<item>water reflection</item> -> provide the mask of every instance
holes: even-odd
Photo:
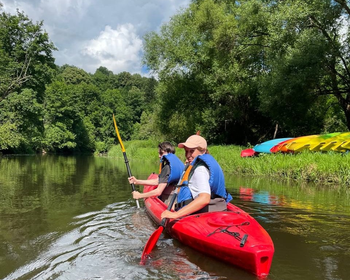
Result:
[[[346,265],[350,260],[350,237],[348,233],[350,226],[349,194],[347,189],[333,186],[301,185],[294,185],[290,183],[283,184],[270,181],[258,184],[253,180],[246,182],[241,182],[239,187],[232,190],[241,201],[236,203],[250,213],[267,229],[275,243],[275,253],[270,278],[278,279],[275,275],[283,275],[283,279],[347,279],[350,271]]]
[[[0,158],[0,277],[7,280],[22,279],[212,279],[254,280],[254,276],[244,271],[213,259],[187,247],[166,235],[162,235],[146,266],[138,265],[144,244],[156,228],[142,208],[138,210],[131,196],[124,161],[115,159],[88,157],[72,157],[34,156],[32,157]],[[350,213],[349,190],[341,188],[315,185],[298,185],[291,182],[276,182],[265,179],[252,179],[226,174],[227,186],[234,198],[233,202],[258,220],[271,236],[275,245],[275,254],[268,280],[285,280],[348,279],[350,255]],[[158,168],[158,162],[140,163],[131,161],[131,168],[136,177],[146,177]]]

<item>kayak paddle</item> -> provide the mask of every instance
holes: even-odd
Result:
[[[144,264],[147,257],[151,252],[155,246],[158,240],[164,229],[167,218],[163,218],[159,227],[159,228],[154,231],[148,240],[146,244],[142,253],[141,260],[140,264]],[[179,187],[177,186],[175,191],[174,192],[170,202],[167,208],[168,211],[170,211],[176,199]]]
[[[158,240],[164,229],[167,218],[163,218],[159,227],[150,237],[147,242],[142,253],[141,260],[140,264],[144,264],[147,257],[151,252],[155,246]],[[188,175],[192,167],[187,165],[185,168],[186,171],[184,171],[178,183],[171,199],[167,208],[168,212],[169,211],[171,210],[176,199],[181,186],[183,182],[183,177],[187,178]]]
[[[113,113],[113,119],[116,132],[118,138],[123,154],[124,159],[126,166],[129,178],[130,177],[132,176],[131,170],[129,165],[129,161],[128,161],[126,153],[125,148],[124,146],[118,130],[115,118]],[[132,191],[135,191],[135,187],[134,183],[131,183]],[[136,199],[137,208],[140,208],[138,199],[137,201]]]

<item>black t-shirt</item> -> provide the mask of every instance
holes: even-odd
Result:
[[[167,183],[170,175],[170,168],[169,164],[165,164],[162,168],[161,173],[160,172],[159,177],[158,184],[163,183]]]

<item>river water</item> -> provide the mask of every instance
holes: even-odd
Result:
[[[131,189],[128,183],[125,165],[122,159],[86,156],[45,156],[0,157],[0,279],[12,280],[17,279],[62,279],[66,280],[91,279],[213,279],[254,280],[255,276],[192,250],[166,235],[162,235],[152,253],[152,260],[145,266],[139,264],[144,245],[156,227],[148,217],[140,200],[141,209],[137,209],[135,202],[131,197]],[[345,188],[271,181],[267,179],[252,179],[225,174],[228,188],[233,197],[233,203],[252,215],[269,233],[275,245],[275,253],[270,273],[266,280],[311,280],[322,279],[343,280],[350,279],[350,190]],[[158,168],[156,161],[136,162],[130,161],[131,169],[136,177],[145,178]]]

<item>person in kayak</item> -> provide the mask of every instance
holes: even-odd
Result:
[[[187,161],[190,165],[187,169],[181,183],[181,187],[178,195],[177,202],[175,206],[175,212],[166,210],[161,214],[161,218],[171,218],[175,219],[187,215],[195,213],[218,211],[223,211],[227,209],[227,204],[232,198],[225,188],[225,181],[223,172],[220,166],[214,158],[207,152],[207,141],[202,137],[198,135],[192,135],[183,143],[178,144],[179,149],[184,147]]]
[[[166,141],[158,145],[158,153],[160,160],[160,169],[158,178],[154,179],[146,180],[142,180],[138,179],[133,176],[128,178],[130,184],[132,183],[140,185],[159,185],[155,189],[149,192],[145,193],[141,193],[137,191],[132,192],[134,200],[135,199],[145,198],[155,196],[159,196],[162,201],[165,201],[173,190],[175,185],[177,184],[182,174],[184,169],[184,165],[182,161],[175,155],[175,148],[171,143]]]

